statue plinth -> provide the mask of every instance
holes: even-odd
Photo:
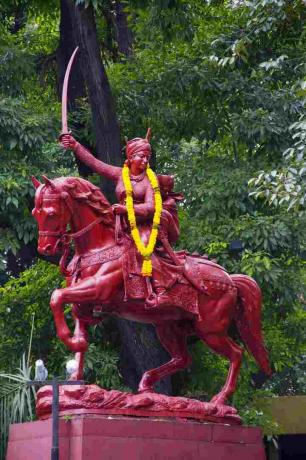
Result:
[[[184,397],[169,396],[152,392],[148,392],[136,394],[123,392],[116,390],[106,390],[96,385],[84,385],[66,386],[64,385],[59,388],[59,410],[61,415],[72,415],[88,413],[94,414],[136,416],[147,417],[171,417],[187,419],[195,419],[203,421],[226,423],[232,425],[241,423],[241,419],[238,414],[236,409],[230,406],[210,403]],[[39,389],[37,393],[36,410],[37,414],[40,419],[45,419],[51,416],[52,404],[52,386],[46,386]]]
[[[92,415],[87,414],[61,418],[59,427],[60,437],[60,459],[65,460],[123,460],[163,460],[167,459],[184,460],[265,460],[265,453],[260,429],[255,427],[231,426],[223,424],[201,423],[196,421],[175,419],[156,419],[114,416]],[[51,440],[51,419],[11,425],[10,430],[7,460],[38,460],[50,458]]]

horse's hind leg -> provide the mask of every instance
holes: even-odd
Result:
[[[154,384],[164,377],[175,373],[187,367],[191,362],[191,358],[187,351],[186,340],[188,333],[185,327],[178,323],[171,321],[160,325],[156,325],[156,331],[161,343],[171,356],[172,359],[167,363],[157,368],[145,372],[142,377],[138,390],[140,392],[150,392],[154,391],[153,386]]]
[[[215,404],[219,404],[223,405],[235,391],[241,365],[243,352],[240,346],[237,345],[231,338],[226,335],[222,335],[202,332],[198,326],[197,331],[198,336],[215,352],[220,355],[227,358],[230,362],[230,366],[227,378],[225,384],[220,392],[212,398],[211,402]]]

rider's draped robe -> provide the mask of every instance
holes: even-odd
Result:
[[[131,180],[133,188],[134,209],[136,217],[137,226],[144,244],[148,243],[150,233],[152,226],[152,221],[155,209],[154,196],[154,192],[147,176],[145,172],[137,176],[131,176]],[[116,184],[116,195],[118,200],[121,204],[125,204],[126,194],[122,178],[122,168],[107,164],[97,159],[84,147],[78,143],[74,151],[78,158],[97,173],[109,179],[113,180]],[[175,202],[175,198],[168,196],[165,200],[165,204],[162,211],[160,229],[159,233],[167,235],[169,242],[173,243],[179,238],[179,224]],[[157,258],[153,256],[153,277],[159,285],[169,284],[165,280],[165,267],[161,268]],[[126,215],[122,220],[122,229],[124,233],[129,234],[130,229]],[[137,256],[137,261],[130,269],[140,272],[141,268],[141,258]],[[164,190],[161,190],[162,195]],[[161,272],[164,272],[164,277]]]

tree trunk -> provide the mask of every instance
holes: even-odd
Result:
[[[124,380],[125,384],[129,386],[133,391],[137,391],[139,383],[144,372],[151,369],[158,367],[170,360],[170,356],[160,343],[157,337],[153,326],[129,321],[122,319],[118,319],[117,322],[121,341],[120,370]],[[171,377],[166,377],[155,385],[156,391],[162,393],[171,395],[172,391]]]
[[[79,57],[81,64],[83,76],[86,83],[87,90],[92,113],[92,120],[94,136],[96,141],[96,157],[107,163],[118,165],[122,164],[119,127],[115,111],[113,99],[105,68],[102,62],[99,46],[94,15],[93,7],[89,6],[86,8],[82,5],[75,6],[74,0],[67,0],[73,25],[75,41],[79,45],[80,49]],[[101,186],[108,199],[112,202],[114,201],[114,184],[110,181],[103,178]]]
[[[70,6],[67,0],[60,0],[60,37],[58,47],[56,51],[57,73],[57,92],[59,100],[61,100],[63,83],[67,66],[73,52],[77,45],[73,34],[74,24],[72,23],[70,11]],[[77,100],[86,96],[86,90],[85,81],[82,72],[80,59],[76,56],[69,78],[68,92],[67,96],[68,102],[68,109],[70,114],[78,110],[78,105]],[[87,177],[92,171],[86,165],[76,158],[77,167],[80,175]],[[74,123],[74,128],[81,130],[83,126],[79,123]]]
[[[77,45],[73,33],[73,25],[71,21],[71,17],[69,7],[67,0],[60,0],[60,34],[59,45],[56,52],[57,68],[57,91],[59,99],[61,99],[63,83],[66,69],[70,58]],[[68,92],[68,107],[70,111],[76,110],[76,103],[77,99],[86,96],[86,92],[85,83],[81,69],[81,65],[80,60],[76,57],[69,79]]]
[[[112,15],[115,32],[115,35],[118,46],[119,53],[124,54],[128,59],[132,54],[132,48],[133,38],[132,33],[128,26],[127,15],[123,8],[125,7],[124,2],[119,0],[115,0],[114,5],[114,14]]]

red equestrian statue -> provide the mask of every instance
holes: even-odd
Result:
[[[50,255],[63,252],[60,264],[67,281],[67,287],[54,290],[50,304],[53,312],[58,336],[68,348],[76,353],[78,369],[73,378],[82,379],[84,354],[88,346],[87,337],[87,327],[100,321],[108,314],[155,325],[160,340],[171,356],[171,360],[158,368],[145,372],[139,384],[139,392],[154,392],[153,386],[160,379],[187,367],[192,362],[186,346],[186,337],[195,334],[214,351],[229,360],[230,368],[224,388],[210,401],[217,406],[223,406],[235,390],[243,353],[242,348],[228,336],[228,329],[232,322],[236,324],[244,343],[264,372],[271,374],[268,355],[263,343],[261,328],[261,290],[253,279],[245,275],[229,275],[224,268],[205,257],[191,255],[184,251],[176,252],[163,247],[163,240],[172,241],[179,235],[174,203],[170,203],[175,211],[165,210],[165,219],[161,218],[161,229],[167,236],[158,240],[152,257],[153,272],[150,278],[142,276],[141,269],[142,258],[138,251],[132,238],[126,213],[124,186],[121,177],[121,168],[107,165],[96,159],[69,135],[65,135],[61,141],[65,148],[72,148],[81,159],[93,167],[95,171],[108,176],[117,182],[116,190],[120,204],[111,206],[99,189],[84,179],[71,177],[52,179],[44,178],[44,184],[33,178],[36,189],[34,214],[39,226],[38,250],[41,254]],[[148,139],[137,139],[129,142],[127,152],[130,167],[137,223],[142,238],[148,238],[154,210],[153,190],[146,175],[146,169],[150,154]],[[65,319],[64,312],[66,304],[72,304],[76,327],[72,336]],[[74,256],[66,268],[67,255],[71,241],[74,243]],[[123,217],[119,226],[115,217],[119,215]],[[152,292],[156,292],[157,302],[152,301]],[[167,196],[166,201],[174,200]],[[67,231],[68,224],[71,230]]]
[[[175,252],[171,246],[179,237],[179,225],[176,205],[182,196],[173,192],[173,176],[156,176],[149,167],[151,151],[149,129],[145,138],[136,138],[127,142],[124,168],[109,165],[97,159],[68,133],[67,125],[64,120],[60,142],[64,148],[73,150],[76,156],[97,173],[115,181],[118,204],[111,206],[99,188],[82,178],[66,177],[51,179],[43,176],[43,184],[33,177],[33,183],[36,189],[33,213],[39,228],[38,251],[44,255],[62,254],[60,267],[67,280],[67,287],[54,290],[50,304],[53,313],[58,336],[69,349],[76,353],[78,368],[72,378],[81,379],[83,375],[84,355],[88,346],[87,326],[101,322],[105,316],[112,315],[154,325],[161,343],[171,355],[171,360],[158,368],[146,371],[139,384],[138,395],[130,395],[125,408],[147,406],[154,400],[166,415],[171,411],[177,416],[178,407],[185,408],[185,416],[205,418],[201,412],[204,402],[195,408],[196,402],[184,398],[154,397],[154,384],[164,377],[186,368],[192,362],[187,350],[186,339],[189,335],[196,335],[216,353],[228,359],[230,364],[228,375],[224,386],[205,407],[211,415],[235,414],[235,409],[225,405],[227,401],[235,391],[243,354],[242,348],[229,337],[228,332],[231,323],[235,323],[244,344],[265,373],[271,374],[268,354],[263,342],[261,327],[261,291],[254,279],[242,274],[231,275],[222,267],[205,256],[192,255],[185,251]],[[65,319],[64,312],[66,304],[72,304],[75,329],[72,335]],[[123,408],[122,395],[112,396],[112,404],[118,400],[119,408]],[[104,391],[94,387],[95,399],[98,391],[105,404],[106,398]],[[67,266],[67,260],[71,242],[74,254]],[[69,403],[67,407],[81,407],[76,403]],[[91,403],[94,398],[89,395]]]

